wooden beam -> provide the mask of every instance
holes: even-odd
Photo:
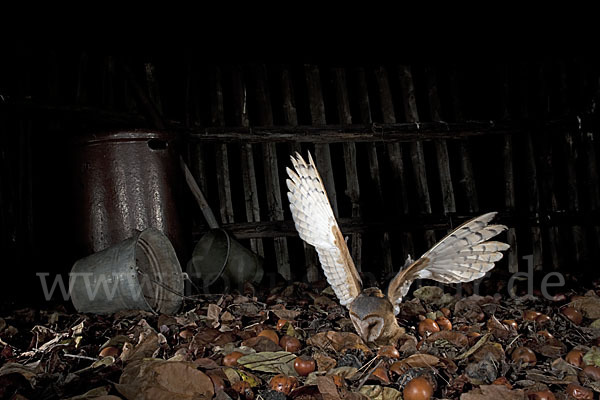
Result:
[[[461,163],[461,177],[460,182],[466,198],[468,212],[475,212],[479,211],[479,204],[471,158],[468,145],[468,138],[462,138],[458,141],[459,147],[459,152]],[[462,110],[460,86],[458,82],[458,72],[455,65],[450,70],[450,82],[453,117],[454,121],[464,122],[464,117]]]
[[[356,144],[351,142],[343,144],[346,181],[346,194],[349,198],[351,203],[351,214],[353,218],[358,218],[361,216],[360,203],[360,190],[357,167]],[[336,94],[339,120],[341,124],[352,124],[352,117],[350,111],[350,106],[346,78],[346,71],[342,68],[335,68],[333,72],[335,77]],[[362,259],[362,238],[360,234],[353,234],[351,237],[351,252],[353,260],[358,271],[361,271]]]
[[[515,184],[513,167],[514,163],[513,156],[513,137],[510,135],[504,135],[503,157],[504,185],[504,204],[507,211],[512,212],[516,209],[516,205]],[[507,233],[507,241],[510,246],[508,254],[508,268],[510,273],[515,273],[519,271],[518,260],[518,243],[516,234],[516,230],[513,226],[509,226]],[[502,88],[501,99],[502,115],[503,119],[510,119],[509,104],[510,92],[508,72],[507,66],[504,69],[504,76]]]
[[[315,65],[305,65],[305,72],[311,115],[312,124],[318,126],[322,126],[326,125],[326,117],[319,68]],[[333,170],[329,145],[326,143],[319,142],[315,144],[315,160],[328,195],[331,206],[336,217],[338,216],[337,193],[335,186]]]
[[[107,56],[103,59],[102,78],[102,88],[101,103],[106,110],[112,110],[115,105],[115,96],[114,92],[115,82],[115,58],[112,56]],[[129,114],[124,114],[128,117],[129,117]]]
[[[436,139],[434,142],[437,158],[438,172],[439,172],[442,196],[442,202],[445,213],[452,213],[456,212],[456,207],[453,184],[451,179],[449,155],[446,141],[442,139]],[[438,91],[437,77],[433,67],[426,67],[426,73],[428,92],[428,97],[432,120],[437,121],[442,121],[441,108],[441,104]]]
[[[262,143],[262,150],[267,202],[268,211],[268,219],[278,221],[284,219],[282,196],[281,188],[279,178],[279,170],[276,143]],[[257,112],[258,119],[258,123],[264,126],[273,125],[273,113],[267,75],[266,66],[256,66],[254,73],[256,82],[256,96],[259,104]],[[278,273],[287,280],[291,280],[292,278],[290,266],[287,240],[283,237],[275,237],[274,242],[276,260]]]
[[[219,193],[221,223],[224,224],[234,222],[234,216],[230,183],[229,160],[227,143],[216,143],[216,167],[217,181]],[[211,94],[211,121],[213,126],[222,126],[225,124],[224,119],[224,111],[221,69],[216,66],[212,69],[211,83],[212,81]]]
[[[281,79],[282,95],[284,115],[284,123],[292,127],[296,127],[298,124],[298,119],[295,104],[294,90],[291,74],[288,68],[283,68],[281,72]],[[306,276],[307,282],[314,282],[320,278],[319,267],[319,262],[315,248],[303,241],[302,242],[305,258]],[[300,143],[296,142],[290,142],[290,153],[295,154],[296,152],[301,153]],[[287,208],[289,206],[286,201]]]
[[[184,123],[187,129],[200,125],[199,114],[197,111],[198,103],[197,97],[198,93],[197,86],[197,73],[192,62],[192,58],[190,54],[186,52],[185,64],[186,62],[186,83],[184,99],[185,103],[185,118]],[[207,169],[206,156],[207,147],[210,147],[210,144],[199,142],[194,142],[187,146],[189,157],[189,167],[200,189],[204,193],[208,193]]]
[[[526,178],[528,190],[528,204],[530,213],[539,215],[540,211],[537,170],[536,161],[536,155],[531,132],[526,131],[524,134],[526,161],[526,172],[528,173]],[[543,267],[543,241],[538,221],[530,227],[531,234],[533,257],[533,266],[535,270],[541,270]],[[529,118],[529,93],[527,71],[527,65],[523,65],[521,70],[520,89],[520,110],[522,118]]]
[[[402,148],[399,143],[387,143],[388,155],[394,181],[394,186],[399,202],[401,208],[405,214],[409,212],[408,207],[408,191],[407,179],[402,152]],[[383,122],[386,124],[396,124],[396,118],[389,80],[387,70],[383,67],[379,67],[375,69],[375,74],[378,86]],[[385,133],[386,138],[389,133]]]
[[[555,191],[555,178],[553,169],[554,149],[552,138],[542,130],[537,136],[537,147],[539,151],[539,169],[540,187],[541,207],[547,211],[556,211],[558,208],[558,202]],[[562,233],[557,226],[548,226],[545,232],[548,239],[549,245],[547,249],[550,255],[551,268],[556,271],[560,268],[563,248],[561,237]],[[547,119],[549,112],[549,95],[546,80],[546,65],[542,64],[538,71],[539,88],[538,89],[540,114],[541,120]]]
[[[384,202],[382,184],[380,175],[379,158],[376,145],[373,141],[366,143],[369,162],[369,167],[370,177],[376,191],[375,195],[377,210],[384,210]],[[358,68],[356,71],[358,97],[360,109],[361,121],[365,124],[372,124],[372,119],[370,101],[365,71],[363,68]],[[391,253],[390,238],[389,232],[383,232],[382,237],[380,242],[383,268],[389,275],[394,270],[392,257]]]
[[[566,161],[566,167],[567,177],[566,181],[568,197],[567,208],[572,212],[578,212],[580,209],[579,184],[580,180],[577,173],[577,165],[580,155],[577,149],[581,149],[581,142],[580,137],[570,130],[565,132],[561,142],[564,156]],[[573,258],[577,265],[581,266],[583,261],[589,262],[587,238],[584,231],[580,225],[574,225],[571,229],[571,238]],[[565,62],[561,62],[559,67],[560,71],[560,80],[559,89],[561,112],[564,115],[568,115],[570,111],[570,105],[568,95],[567,74]]]
[[[459,214],[450,216],[441,214],[398,216],[379,220],[366,220],[362,218],[342,218],[338,220],[342,234],[347,235],[356,233],[367,234],[374,234],[384,232],[410,232],[426,230],[448,230],[480,214],[475,214]],[[574,213],[564,210],[542,215],[505,212],[500,212],[494,222],[505,224],[520,229],[525,229],[532,226],[538,227],[545,226],[570,226],[575,224],[590,227],[600,222],[600,211],[592,212],[580,212]],[[237,239],[260,238],[268,238],[282,236],[294,237],[298,235],[292,220],[278,221],[241,222],[230,224],[225,224],[223,227],[233,234]],[[194,236],[199,236],[208,231],[208,227],[204,226],[194,232]]]
[[[387,151],[393,178],[393,184],[396,202],[401,207],[393,207],[392,210],[396,209],[400,209],[403,214],[408,214],[409,210],[408,205],[407,180],[402,153],[402,146],[398,143],[387,143]],[[392,124],[396,123],[396,118],[387,71],[384,67],[379,67],[374,70],[378,86],[383,122]],[[408,232],[401,235],[401,240],[403,259],[414,254],[414,245],[412,234]],[[384,253],[384,275],[390,275],[394,272],[392,256],[390,249]],[[384,248],[390,246],[391,240],[388,232],[384,232],[383,243]]]
[[[410,143],[410,150],[413,170],[415,179],[418,202],[422,212],[428,214],[432,212],[425,165],[425,158],[423,148],[423,143],[419,140]],[[416,101],[414,84],[411,70],[409,66],[403,65],[399,67],[399,72],[406,117],[407,121],[412,122],[419,122],[419,118]],[[426,244],[430,247],[434,246],[437,241],[434,230],[425,230],[425,236]]]
[[[407,143],[419,140],[456,139],[495,134],[506,134],[517,133],[533,128],[503,122],[487,121],[476,121],[472,122],[455,123],[435,122],[409,123],[390,123],[344,126],[335,125],[319,126],[252,127],[227,127],[221,128],[213,127],[189,131],[191,141],[231,142],[242,141],[250,143],[269,142],[292,142],[321,144],[351,142]]]
[[[244,141],[240,143],[240,164],[244,189],[246,216],[248,222],[256,222],[261,220],[255,166],[254,156],[252,144]],[[234,115],[237,123],[244,127],[249,125],[247,98],[247,90],[243,79],[241,67],[233,66],[232,80],[234,104]],[[250,242],[251,250],[264,258],[264,245],[262,240],[252,239]]]

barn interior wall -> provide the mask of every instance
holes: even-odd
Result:
[[[0,252],[6,276],[2,283],[10,295],[37,284],[35,272],[65,273],[82,254],[74,245],[78,221],[74,218],[73,181],[73,139],[87,133],[111,129],[162,129],[175,131],[181,140],[181,151],[220,222],[238,236],[243,244],[263,253],[269,273],[289,269],[292,279],[306,279],[305,268],[316,261],[294,233],[285,192],[285,168],[293,151],[312,152],[335,195],[342,230],[349,232],[349,244],[363,271],[379,281],[401,266],[407,254],[418,255],[455,225],[480,212],[499,211],[499,221],[509,226],[514,253],[501,263],[500,269],[513,272],[527,268],[525,256],[534,255],[536,268],[593,274],[600,246],[600,190],[597,167],[598,64],[584,59],[541,60],[537,62],[505,63],[472,60],[454,64],[437,63],[400,65],[391,63],[321,64],[210,64],[192,50],[180,58],[155,56],[139,57],[105,54],[22,49],[0,66]],[[209,228],[189,192],[180,204],[189,219],[189,248]],[[417,139],[386,138],[386,131],[435,122],[438,129]],[[244,140],[243,132],[252,133],[252,128],[272,126],[295,134],[286,138],[265,134],[263,139]],[[374,136],[355,140],[335,135],[351,127]],[[258,213],[248,211],[248,184],[255,184]],[[442,137],[444,123],[461,124],[473,135],[463,135],[461,129]],[[318,141],[309,140],[306,135],[323,135]]]

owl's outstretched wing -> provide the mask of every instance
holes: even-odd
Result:
[[[296,153],[296,157],[291,158],[295,171],[287,168],[289,178],[286,182],[289,190],[288,197],[294,222],[300,237],[309,244],[314,246],[319,256],[320,262],[328,282],[332,287],[341,304],[346,306],[354,300],[360,292],[362,283],[354,264],[345,241],[336,221],[321,178],[310,153],[308,155],[309,163],[305,161],[300,154]]]
[[[406,294],[413,280],[418,279],[430,279],[445,283],[468,282],[482,277],[494,267],[494,263],[503,257],[502,251],[507,250],[510,246],[499,241],[487,241],[507,229],[505,225],[487,225],[496,215],[495,211],[480,216],[464,223],[445,237],[418,259],[398,273],[389,284],[387,294],[397,313],[398,305]]]

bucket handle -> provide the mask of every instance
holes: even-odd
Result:
[[[215,281],[222,275],[225,269],[230,255],[231,245],[231,238],[227,231],[222,228],[218,228],[218,230],[222,231],[225,235],[227,239],[227,251],[226,256],[222,265],[219,273]],[[178,292],[172,288],[166,285],[147,276],[147,278],[154,283],[162,287],[166,290],[184,299],[193,299],[192,297],[186,296]],[[189,282],[193,284],[192,280],[188,277],[186,273],[184,273],[184,279],[188,280]],[[142,271],[138,268],[137,272],[142,275],[147,275]],[[211,284],[215,282],[213,281]]]
[[[230,236],[227,231],[222,228],[218,228],[218,230],[222,231],[225,235],[227,239],[227,252],[222,266],[216,278],[210,284],[214,283],[219,277],[221,277],[227,265],[230,254],[231,244],[231,240]]]

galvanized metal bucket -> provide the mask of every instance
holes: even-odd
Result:
[[[69,288],[72,302],[78,312],[87,313],[108,314],[127,309],[134,309],[169,314],[177,312],[181,306],[184,289],[184,282],[181,268],[172,245],[168,238],[156,228],[148,228],[130,238],[99,252],[77,261],[72,268],[69,279]]]
[[[233,287],[242,288],[245,282],[260,283],[263,277],[264,271],[262,266],[263,259],[243,246],[222,229],[213,229],[202,237],[196,245],[191,259],[187,269],[187,273],[192,281],[201,284],[206,292],[218,281],[222,281],[222,289],[227,290]]]

